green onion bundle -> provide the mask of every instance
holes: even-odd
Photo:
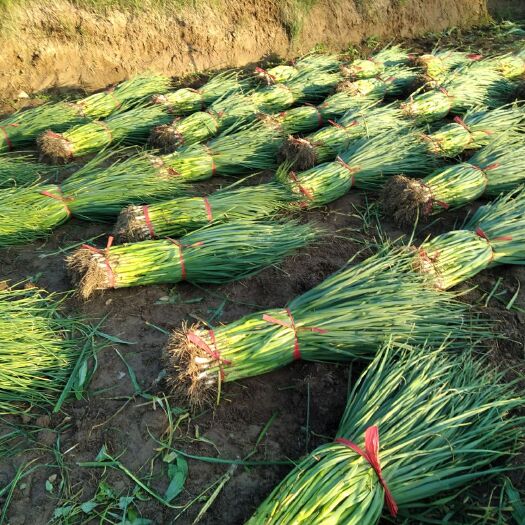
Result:
[[[523,187],[479,208],[462,229],[443,234],[424,242],[419,248],[415,261],[415,266],[419,271],[432,277],[437,288],[448,289],[493,265],[500,264],[525,264],[525,191]]]
[[[450,50],[437,50],[429,54],[424,54],[414,58],[416,62],[424,71],[426,76],[431,80],[441,82],[446,79],[446,76],[453,70],[467,65],[474,61],[480,60],[482,56],[478,54],[469,54],[462,52]]]
[[[14,156],[10,154],[0,154],[0,188],[15,186],[22,186],[38,182],[50,176],[54,169],[42,164],[33,161],[30,157],[24,156]]]
[[[430,122],[441,119],[449,113],[463,113],[474,107],[481,106],[486,106],[490,108],[496,108],[508,101],[516,93],[516,83],[505,79],[492,65],[483,60],[458,70],[439,86],[427,92],[413,96],[402,106],[408,116],[420,122]]]
[[[415,90],[416,85],[420,83],[420,74],[417,69],[403,66],[388,68],[383,74],[378,76],[377,79],[385,83],[386,89],[385,96],[392,97],[400,97]]]
[[[439,345],[452,334],[451,346],[462,349],[467,342],[487,334],[485,325],[469,317],[467,305],[456,300],[453,294],[437,290],[427,282],[427,276],[413,271],[413,254],[405,249],[385,250],[378,254],[334,274],[309,291],[291,301],[286,308],[250,314],[237,321],[210,330],[195,326],[174,332],[166,348],[166,362],[169,384],[196,404],[214,398],[220,384],[266,373],[287,365],[295,360],[344,362],[359,358],[374,359],[378,346],[390,339],[405,344],[420,344]]]
[[[38,138],[37,142],[41,158],[52,164],[64,164],[78,157],[99,151],[115,143],[127,145],[140,144],[146,141],[152,128],[160,124],[169,122],[171,118],[166,108],[158,105],[139,107],[116,114],[103,121],[95,121],[72,128],[61,134],[51,131],[45,132]]]
[[[0,190],[0,247],[29,242],[46,235],[53,229],[68,220],[70,216],[91,220],[107,220],[118,215],[122,208],[130,204],[139,204],[172,197],[179,195],[183,187],[181,178],[170,169],[162,165],[162,159],[150,157],[144,154],[117,162],[108,167],[103,167],[111,157],[110,153],[98,156],[68,178],[61,186],[53,185],[38,185]]]
[[[204,113],[196,113],[181,120],[176,120],[169,125],[160,126],[152,131],[150,138],[150,145],[161,148],[166,152],[173,151],[181,147],[202,142],[222,132],[230,131],[255,120],[260,113],[270,114],[285,110],[294,104],[319,100],[326,96],[337,84],[341,78],[340,74],[309,71],[299,73],[287,82],[268,86],[245,93],[237,92],[217,101]]]
[[[449,166],[439,170],[422,179],[412,179],[399,175],[388,181],[383,190],[382,203],[386,214],[399,224],[413,225],[418,218],[424,219],[448,209],[460,207],[484,195],[493,197],[514,188],[525,181],[525,135],[511,132],[503,135],[480,150],[466,162]]]
[[[510,54],[493,59],[496,70],[506,79],[513,80],[520,78],[525,74],[525,57],[522,52],[517,54]]]
[[[248,128],[233,134],[220,136],[210,141],[206,144],[195,144],[173,153],[159,158],[167,168],[171,169],[181,180],[191,182],[208,179],[215,175],[236,176],[252,171],[272,169],[277,166],[277,154],[283,142],[283,136],[279,128],[265,123],[257,123]]]
[[[300,58],[291,65],[280,65],[266,69],[257,66],[254,71],[254,76],[256,80],[263,81],[268,85],[283,82],[287,82],[302,71],[331,72],[335,72],[341,65],[341,61],[336,55],[328,54],[321,54],[313,53]]]
[[[410,60],[410,55],[399,46],[391,46],[382,50],[372,57],[368,59],[361,59],[355,60],[348,65],[341,68],[344,76],[353,79],[364,79],[374,77],[383,73],[385,69],[390,67],[409,64]]]
[[[282,157],[293,165],[297,170],[305,170],[323,162],[334,160],[338,152],[348,149],[353,141],[365,137],[369,138],[390,130],[394,132],[400,131],[411,123],[405,117],[398,104],[392,103],[388,105],[369,108],[358,108],[349,111],[337,121],[303,138],[288,137],[282,147],[281,152]]]
[[[79,294],[86,300],[94,291],[152,284],[187,282],[217,284],[245,278],[256,273],[266,267],[277,263],[297,248],[303,247],[316,238],[319,232],[313,227],[292,222],[267,222],[238,221],[209,227],[190,233],[177,240],[156,240],[116,246],[108,246],[104,251],[88,246],[83,247],[68,257],[67,264],[78,287]]]
[[[0,247],[27,243],[46,235],[59,225],[67,221],[70,215],[66,203],[62,202],[60,195],[60,188],[55,185],[34,185],[29,187],[0,189]],[[49,195],[57,196],[51,198]]]
[[[217,191],[206,197],[182,197],[149,205],[138,206],[134,205],[128,207],[120,213],[115,229],[115,234],[119,240],[126,242],[136,242],[149,239],[181,236],[212,223],[217,224],[233,220],[250,219],[258,219],[270,216],[285,208],[292,198],[286,189],[276,183],[269,183],[260,185]]]
[[[142,75],[123,82],[118,85],[103,92],[97,93],[74,103],[81,108],[83,114],[87,116],[91,119],[102,119],[125,107],[129,107],[136,103],[142,103],[144,99],[155,94],[167,92],[171,84],[171,79],[164,76]],[[48,128],[53,125],[48,122]]]
[[[396,132],[384,132],[369,139],[361,139],[354,142],[345,150],[340,153],[336,161],[320,164],[305,171],[295,173],[286,169],[279,170],[276,176],[279,181],[289,187],[290,191],[302,198],[302,206],[308,208],[318,207],[331,202],[344,195],[353,187],[371,190],[378,190],[388,176],[404,173],[413,175],[429,173],[438,165],[437,157],[427,154],[426,145],[416,133],[407,129]]]
[[[317,106],[307,105],[287,110],[276,115],[265,117],[271,119],[280,126],[283,133],[290,135],[308,132],[325,125],[349,112],[355,112],[360,109],[364,109],[374,102],[378,101],[378,92],[383,96],[382,90],[372,90],[371,92],[355,93],[352,84],[342,83],[341,90],[327,98],[323,103]],[[411,77],[410,76],[397,77],[391,76],[388,80],[387,86],[397,86],[400,94],[402,88],[407,86],[406,81]],[[306,139],[295,139],[290,136],[281,154],[289,161],[286,149],[289,142],[293,149],[295,142],[300,148]],[[400,109],[396,111],[401,118]],[[337,128],[344,134],[342,127]],[[389,87],[384,91],[388,95]],[[295,160],[293,152],[291,160]],[[379,129],[379,123],[375,126]],[[305,169],[298,166],[298,169]]]
[[[62,316],[59,311],[61,301],[54,296],[35,287],[19,288],[6,287],[0,290],[0,414],[14,414],[24,412],[33,407],[51,409],[58,399],[73,370],[82,350],[76,329],[83,329],[79,322]]]
[[[523,107],[512,104],[495,109],[477,108],[469,110],[463,118],[455,117],[454,122],[440,127],[436,132],[426,135],[430,152],[445,157],[455,157],[464,151],[478,149],[486,145],[499,135],[510,130],[520,128],[525,119],[525,112]]]
[[[404,349],[392,344],[383,348],[352,389],[335,440],[320,446],[299,463],[294,468],[259,507],[246,525],[294,524],[377,525],[383,513],[418,522],[418,512],[432,507],[442,510],[439,495],[451,491],[461,494],[460,489],[472,482],[507,470],[523,436],[524,417],[516,413],[525,400],[517,393],[516,385],[506,382],[503,374],[494,371],[487,359],[475,359],[471,350],[462,355],[452,356],[446,353],[447,345],[435,351],[425,347]],[[507,460],[507,465],[493,466],[494,462]]]
[[[183,88],[170,92],[165,93],[161,90],[160,94],[153,95],[152,102],[169,107],[170,114],[180,116],[190,114],[197,111],[201,111],[212,104],[217,100],[226,96],[233,92],[245,89],[249,86],[249,82],[241,78],[237,72],[229,71],[215,75],[205,84],[200,89],[187,88]]]
[[[38,107],[20,111],[0,121],[0,152],[17,149],[31,145],[40,134],[50,128],[59,133],[64,131],[73,126],[82,124],[92,119],[97,119],[106,117],[125,104],[129,104],[157,92],[163,92],[168,89],[170,82],[169,78],[158,76],[141,76],[121,83],[114,89],[95,94],[73,103],[67,102],[60,102],[53,104],[45,104]]]

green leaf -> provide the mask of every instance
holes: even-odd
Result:
[[[96,335],[116,344],[120,344],[133,345],[138,343],[134,342],[123,340],[115,336],[97,330],[95,333]]]
[[[518,525],[524,523],[525,523],[525,506],[520,498],[520,493],[515,489],[508,477],[505,481],[505,488],[507,497],[512,508],[512,516]]]
[[[45,488],[47,492],[52,493],[53,491],[53,484],[48,480],[46,480],[45,484]]]
[[[113,491],[107,482],[103,481],[99,485],[97,495],[102,497],[102,499],[109,498],[113,499],[116,497]],[[107,458],[105,445],[104,444],[96,458],[98,459]]]
[[[59,507],[54,510],[53,517],[56,518],[64,517],[68,516],[71,512],[73,508],[72,504],[67,506]]]
[[[170,464],[168,467],[168,476],[171,480],[169,485],[165,492],[164,499],[169,502],[173,500],[183,489],[188,473],[188,465],[186,461],[183,457],[179,456],[177,458],[176,464]]]
[[[78,372],[77,387],[79,389],[80,389],[84,386],[87,376],[88,368],[88,364],[86,359],[82,364]]]
[[[102,461],[108,458],[107,454],[107,450],[105,445],[103,445],[97,455],[95,459],[97,461]],[[101,485],[99,486],[102,486],[102,482]]]
[[[95,509],[98,504],[98,503],[92,500],[90,500],[85,502],[80,506],[80,507],[83,512],[87,514],[88,514],[93,510]]]
[[[153,521],[145,518],[139,517],[138,517],[133,520],[128,520],[129,525],[149,525],[153,523]]]
[[[167,463],[171,463],[176,459],[178,455],[176,452],[173,451],[167,454],[163,457],[163,461]]]
[[[126,496],[128,497],[123,496],[119,498],[119,503],[118,505],[119,509],[124,510],[132,503],[134,498],[131,496]]]

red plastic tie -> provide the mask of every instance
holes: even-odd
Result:
[[[300,182],[295,172],[291,170],[288,174],[288,175],[297,186],[300,192],[309,200],[313,200],[314,197],[312,192],[299,183]],[[300,205],[304,207],[308,204],[304,202],[300,204]]]
[[[225,114],[222,111],[215,114],[214,113],[210,111],[206,111],[206,112],[214,121],[217,127],[219,128],[220,126],[219,118],[223,118],[221,117]]]
[[[486,172],[496,168],[500,165],[499,163],[495,162],[483,168],[479,166],[473,164],[469,164],[476,170],[477,170],[482,173],[485,179],[485,184],[487,185],[489,181]]]
[[[205,208],[207,215],[208,221],[211,222],[213,221],[212,209],[208,198],[204,197],[203,200]]]
[[[461,117],[457,116],[455,116],[453,120],[454,120],[454,122],[458,124],[462,127],[468,132],[471,133],[471,131],[469,127],[466,124]]]
[[[290,320],[290,323],[280,320],[266,314],[263,314],[262,319],[267,322],[275,324],[291,329],[294,333],[294,344],[293,357],[295,361],[301,359],[301,355],[298,337],[298,333],[300,330],[318,333],[322,334],[326,334],[327,330],[315,327],[301,327],[297,328],[292,314],[290,309],[286,308],[285,310]]]
[[[212,164],[211,168],[212,172],[212,176],[215,176],[216,174],[216,166],[214,158],[214,154],[210,147],[205,144],[204,143],[203,147],[206,151],[210,157]]]
[[[95,121],[94,123],[98,125],[104,129],[109,139],[110,143],[114,142],[113,141],[113,135],[111,130],[107,123],[100,121]]]
[[[453,94],[452,96],[444,87],[440,86],[438,89],[441,93],[445,94],[447,97],[452,98],[453,98]]]
[[[106,269],[109,284],[110,288],[115,288],[115,276],[112,268],[109,262],[109,250],[113,242],[114,237],[109,235],[106,247],[104,250],[99,249],[90,245],[84,244],[81,246],[82,248],[104,256],[104,261]]]
[[[268,72],[266,69],[260,67],[256,67],[255,70],[256,73],[259,73],[264,75],[270,79],[275,83],[276,81],[276,77]]]
[[[501,165],[499,164],[501,163],[495,162],[481,169],[484,171],[489,171],[497,168]]]
[[[219,367],[221,380],[224,380],[225,374],[223,364],[230,365],[232,361],[222,359],[220,353],[217,349],[216,341],[214,331],[210,329],[208,331],[214,350],[200,337],[194,332],[189,332],[187,335],[188,340],[195,345],[203,350],[211,357],[219,362]]]
[[[122,104],[117,98],[114,93],[115,88],[113,87],[106,90],[106,94],[113,100],[115,104],[115,108],[119,108],[123,105]]]
[[[315,109],[317,113],[318,125],[318,127],[322,127],[324,124],[324,119],[322,114],[319,108],[312,104],[308,103],[304,103],[304,105],[311,107]]]
[[[66,200],[71,200],[71,198],[68,199],[64,198],[62,191],[60,187],[57,187],[58,191],[60,195],[57,195],[53,194],[46,190],[45,191],[41,191],[40,194],[51,198],[61,202],[63,205],[67,213],[68,217],[71,217],[71,212],[69,208],[66,203]]]
[[[155,237],[155,233],[153,225],[150,217],[149,210],[149,206],[147,205],[142,205],[142,210],[149,233],[151,238],[154,239]]]
[[[11,140],[7,132],[6,128],[9,127],[19,127],[19,123],[10,123],[12,124],[8,124],[5,126],[0,126],[0,131],[1,129],[4,136],[9,151],[12,151],[13,147],[12,141]]]
[[[189,91],[200,95],[201,97],[200,104],[201,102],[201,111],[203,111],[206,109],[206,105],[201,90],[192,88],[185,88]]]
[[[350,189],[354,186],[355,180],[355,173],[359,172],[361,168],[357,167],[352,167],[345,162],[339,155],[336,159],[336,163],[337,162],[349,171],[351,175],[351,184],[349,189]]]
[[[370,426],[365,432],[365,448],[364,452],[359,446],[348,440],[343,438],[337,438],[335,442],[348,447],[366,460],[374,470],[385,493],[385,501],[390,512],[393,517],[396,517],[398,512],[398,507],[390,490],[389,489],[383,476],[379,458],[379,431],[377,426]]]
[[[490,239],[489,238],[485,232],[480,228],[482,227],[477,227],[475,231],[476,235],[483,239],[487,242],[491,249],[491,256],[490,261],[491,263],[494,259],[495,251]],[[512,241],[512,236],[500,236],[493,239],[491,240],[494,241]]]
[[[181,280],[185,282],[187,275],[185,262],[183,254],[183,248],[189,248],[193,247],[202,246],[204,243],[201,241],[190,245],[186,245],[182,244],[179,240],[172,239],[168,237],[167,239],[174,244],[179,248],[179,258],[181,269]]]
[[[477,61],[482,59],[483,58],[481,54],[477,54],[473,53],[471,54],[467,54],[466,57],[471,60],[473,61]]]
[[[484,239],[489,243],[491,242],[491,241],[487,235],[481,228],[482,227],[477,227],[475,231],[476,234],[480,237]],[[512,241],[512,236],[508,235],[504,236],[500,236],[493,239],[491,240],[494,241]]]
[[[328,123],[333,126],[341,129],[346,130],[359,124],[359,122],[358,120],[354,120],[350,123],[348,125],[344,126],[332,120],[328,120]]]

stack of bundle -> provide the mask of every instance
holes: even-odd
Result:
[[[258,219],[270,216],[286,208],[289,203],[294,200],[286,189],[279,184],[269,183],[255,186],[232,189],[227,188],[216,192],[207,197],[182,197],[157,203],[151,205],[131,206],[123,210],[120,214],[115,227],[115,234],[117,238],[125,242],[136,242],[149,239],[170,237],[183,235],[212,223],[216,224],[233,220],[248,219]]]
[[[453,70],[468,65],[474,61],[482,60],[482,55],[473,53],[467,53],[451,50],[436,50],[431,53],[421,55],[418,57],[414,57],[415,62],[424,70],[425,75],[429,81],[441,82],[445,80],[447,75]]]
[[[344,138],[350,141],[351,133],[356,137],[383,132],[378,138],[358,142],[346,151],[337,162],[320,165],[310,170],[299,173],[289,172],[285,165],[276,175],[277,182],[233,191],[227,189],[205,198],[183,198],[152,205],[133,206],[121,212],[116,230],[118,236],[129,240],[144,239],[174,235],[201,226],[212,221],[225,222],[235,217],[248,217],[252,211],[256,217],[268,216],[283,208],[294,209],[323,205],[343,195],[354,185],[365,188],[374,188],[383,180],[383,176],[403,172],[418,174],[431,171],[435,166],[435,157],[427,153],[426,143],[413,133],[402,133],[403,121],[400,110],[393,107],[377,109],[365,117],[359,117]],[[196,145],[174,154],[162,158],[165,165],[174,170],[183,180],[190,181],[202,180],[217,174],[234,175],[249,169],[270,169],[275,166],[276,154],[283,142],[279,128],[273,129],[268,126],[259,126],[252,130],[218,138],[204,146]],[[394,150],[391,149],[392,140],[400,146]],[[392,127],[392,133],[384,132]],[[358,168],[349,167],[350,162]]]
[[[340,74],[334,73],[318,72],[314,70],[306,70],[299,73],[286,82],[278,83],[245,93],[237,92],[217,101],[205,112],[195,113],[181,120],[177,119],[169,125],[161,126],[153,130],[150,139],[150,144],[166,151],[173,151],[180,147],[202,142],[224,131],[237,128],[256,119],[259,113],[270,114],[285,110],[294,104],[320,100],[329,94],[341,79]]]
[[[413,119],[411,114],[406,112],[406,103],[401,108],[391,105],[384,108],[365,109],[356,116],[356,110],[351,110],[334,124],[302,138],[289,137],[283,149],[283,156],[298,169],[307,169],[318,163],[334,159],[338,151],[342,151],[348,146],[348,142],[359,136],[359,129],[353,129],[361,119],[366,119],[368,136],[381,129],[381,123],[385,122],[387,130],[389,121],[395,128],[405,126],[410,122],[414,125],[423,123],[421,119]],[[437,132],[427,135],[422,135],[428,142],[429,151],[433,154],[448,157],[455,156],[466,149],[476,149],[485,145],[497,135],[522,123],[524,114],[523,108],[513,105],[509,105],[493,110],[481,107],[469,110],[463,120],[457,116],[452,123],[441,127]],[[374,122],[375,118],[381,119],[378,123]]]
[[[152,97],[152,102],[158,104],[168,107],[171,114],[180,116],[190,114],[197,111],[202,111],[219,99],[233,92],[248,88],[250,84],[246,79],[242,79],[238,72],[234,72],[228,71],[214,76],[206,83],[198,89],[190,88],[185,87],[165,93],[163,92],[156,94]]]
[[[405,67],[392,67],[384,73],[384,79],[380,78],[340,82],[336,93],[317,106],[308,105],[286,111],[292,104],[312,102],[324,97],[333,88],[340,78],[337,74],[307,70],[295,75],[290,81],[247,93],[236,93],[213,104],[207,112],[196,113],[185,119],[177,119],[169,125],[159,126],[152,131],[150,138],[151,145],[165,152],[171,152],[182,147],[201,142],[219,133],[232,130],[255,119],[260,115],[270,115],[283,126],[283,131],[291,134],[309,131],[326,124],[329,120],[340,117],[344,112],[361,105],[381,100],[385,95],[398,96],[406,92],[409,87],[413,87],[418,77],[416,70]]]
[[[105,168],[112,158],[112,154],[101,154],[65,180],[62,185],[43,188],[38,186],[11,190],[0,190],[0,246],[27,242],[45,235],[54,228],[73,216],[89,220],[106,220],[119,214],[123,207],[132,204],[143,204],[180,195],[185,183],[209,178],[217,174],[237,176],[252,170],[272,169],[276,166],[277,154],[283,140],[280,131],[267,125],[258,124],[250,129],[233,135],[219,137],[205,145],[195,145],[167,156],[157,157],[142,153],[119,161]]]
[[[104,121],[95,121],[74,127],[63,133],[58,133],[49,130],[38,137],[37,143],[41,159],[51,164],[64,164],[70,162],[76,158],[101,150],[115,143],[127,145],[140,144],[146,141],[152,128],[160,124],[169,122],[171,118],[168,107],[157,105],[143,105],[130,110],[126,109],[113,115]]]
[[[497,61],[493,59],[489,60],[484,59],[459,69],[450,76],[439,86],[434,88],[427,92],[413,96],[402,106],[408,116],[420,122],[430,122],[438,120],[444,117],[449,113],[463,113],[476,106],[486,106],[490,108],[495,108],[501,106],[515,95],[517,87],[516,83],[504,77],[496,66]]]
[[[61,299],[38,288],[28,286],[24,289],[18,288],[3,287],[0,291],[0,413],[11,414],[24,411],[31,407],[38,407],[48,409],[55,404],[80,357],[83,344],[78,337],[88,329],[77,320],[65,317],[59,312]]]
[[[111,247],[112,237],[104,250],[85,245],[67,258],[67,263],[74,280],[78,285],[79,294],[87,300],[94,291],[151,284],[187,282],[217,284],[245,278],[268,266],[278,263],[295,249],[303,247],[314,240],[320,234],[314,227],[293,222],[267,222],[238,221],[227,224],[207,227],[184,236],[178,240],[173,239],[141,242]]]
[[[467,305],[456,300],[452,293],[439,291],[429,284],[426,276],[413,270],[413,253],[400,249],[383,251],[377,255],[334,274],[316,287],[296,298],[285,308],[250,314],[235,322],[220,326],[212,330],[196,326],[174,332],[166,351],[166,362],[169,384],[196,404],[213,399],[221,382],[229,382],[269,372],[299,359],[318,361],[347,361],[358,358],[373,359],[379,345],[389,339],[405,344],[420,344],[439,345],[451,335],[451,346],[461,349],[472,339],[487,336],[487,327],[470,317]]]
[[[98,93],[73,103],[65,102],[60,102],[53,104],[45,104],[41,106],[18,112],[0,122],[0,152],[19,148],[30,145],[42,132],[51,128],[56,132],[62,132],[72,126],[87,122],[92,119],[98,119],[106,117],[123,106],[131,104],[155,93],[167,91],[171,82],[169,78],[158,76],[140,76],[124,82],[113,89]]]
[[[305,171],[296,173],[285,168],[280,170],[276,175],[278,180],[289,188],[292,193],[302,197],[301,206],[307,208],[322,206],[344,195],[353,187],[372,190],[377,190],[388,176],[404,173],[414,175],[433,172],[440,160],[428,153],[426,144],[415,131],[399,129],[396,131],[384,132],[370,139],[362,139],[355,142],[337,157],[337,161],[320,164]]]
[[[440,235],[422,244],[418,250],[414,267],[421,272],[430,275],[438,289],[448,289],[493,265],[500,264],[525,264],[525,189],[521,188],[501,197],[495,201],[479,208],[462,229]]]
[[[295,76],[302,71],[335,72],[341,67],[342,63],[340,59],[337,55],[329,54],[311,53],[300,58],[289,65],[284,64],[266,69],[259,67],[254,68],[253,76],[256,80],[264,82],[268,86],[276,83],[289,81]]]
[[[80,218],[104,220],[117,215],[124,206],[134,203],[150,202],[161,198],[172,197],[181,193],[182,181],[171,170],[158,164],[159,159],[153,159],[143,155],[115,163],[108,168],[102,167],[111,156],[107,154],[98,157],[87,164],[64,181],[63,185],[35,185],[26,187],[0,190],[0,246],[6,246],[28,242],[43,236],[67,220],[73,215]]]
[[[412,226],[420,218],[424,220],[431,216],[449,209],[462,206],[482,196],[495,197],[514,188],[525,181],[525,134],[512,132],[503,135],[498,139],[481,149],[466,162],[455,164],[439,170],[422,179],[413,179],[400,175],[393,177],[384,187],[381,200],[384,212],[398,224]]]
[[[410,121],[406,119],[398,103],[391,103],[390,105],[356,109],[348,111],[342,118],[328,126],[304,138],[288,137],[280,151],[282,157],[291,164],[295,169],[304,170],[326,161],[332,160],[336,157],[338,152],[348,149],[353,141],[366,137],[370,138],[390,130],[395,133],[410,125]]]
[[[385,507],[393,518],[398,514],[419,524],[418,512],[432,507],[442,511],[443,500],[438,495],[455,490],[458,494],[469,482],[494,475],[510,467],[491,465],[495,461],[508,460],[518,451],[525,419],[518,411],[525,399],[518,395],[514,384],[506,382],[503,374],[493,372],[493,365],[486,360],[475,360],[471,350],[460,356],[448,356],[446,346],[436,351],[428,348],[401,348],[391,345],[384,347],[359,380],[351,392],[334,442],[320,446],[298,464],[259,507],[246,525],[272,524],[327,523],[351,525],[378,525]]]
[[[434,154],[444,157],[455,157],[466,150],[475,150],[487,145],[495,138],[505,132],[521,128],[525,120],[525,107],[511,104],[493,110],[483,107],[475,108],[468,111],[463,118],[458,116],[454,117],[454,122],[443,126],[433,133],[422,136],[428,141],[429,151]]]
[[[295,139],[292,135],[300,133],[304,133],[328,124],[341,130],[350,124],[350,119],[359,112],[362,118],[369,114],[365,111],[371,104],[379,102],[386,95],[397,95],[406,92],[407,87],[413,85],[417,76],[413,69],[406,68],[397,68],[386,82],[377,79],[373,81],[365,80],[348,83],[344,82],[339,85],[337,93],[329,97],[321,104],[317,106],[307,105],[285,111],[267,118],[278,124],[284,134],[290,135],[287,142],[293,147],[294,144],[302,144],[304,139]],[[367,129],[369,137],[374,132],[370,129],[380,129],[381,123],[373,123],[373,118],[370,118]],[[388,110],[379,109],[376,117],[388,121]],[[401,122],[402,112],[398,109],[391,112],[393,121],[397,117]],[[352,131],[342,141],[340,136],[346,134],[342,131],[338,138],[344,143],[352,140]],[[287,145],[282,153],[287,158]],[[362,137],[357,130],[354,137]],[[336,124],[332,120],[342,117]],[[297,169],[302,169],[296,164]],[[337,142],[336,137],[332,141]]]
[[[395,46],[387,47],[368,59],[359,59],[346,66],[342,66],[342,72],[345,77],[355,80],[375,77],[382,74],[386,69],[397,66],[410,64],[411,59],[411,55],[399,46]]]

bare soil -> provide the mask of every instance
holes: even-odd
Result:
[[[102,478],[120,495],[128,495],[135,485],[120,472],[78,467],[78,462],[93,461],[103,445],[133,473],[161,495],[167,487],[166,464],[158,458],[153,462],[158,442],[169,424],[165,413],[136,394],[128,370],[116,351],[121,352],[143,390],[162,396],[162,349],[168,337],[165,332],[202,318],[217,323],[228,323],[251,311],[285,305],[290,299],[316,285],[361,250],[363,241],[377,236],[373,203],[377,196],[355,191],[321,210],[305,212],[304,220],[317,221],[327,229],[327,237],[320,243],[284,261],[279,267],[269,268],[249,280],[216,287],[194,287],[188,284],[152,286],[108,292],[84,303],[71,298],[66,311],[105,320],[103,330],[133,344],[113,344],[98,353],[98,368],[85,399],[68,401],[61,413],[50,417],[37,413],[14,423],[39,426],[40,430],[28,450],[0,464],[0,487],[12,480],[18,467],[32,460],[39,468],[21,480],[14,491],[7,512],[7,524],[22,525],[50,523],[56,508],[69,504],[69,499],[84,502],[92,498]],[[182,400],[168,396],[175,421],[180,418],[173,446],[190,454],[228,459],[244,458],[253,448],[262,429],[274,417],[252,460],[264,461],[295,460],[334,435],[343,410],[348,386],[363,365],[341,366],[300,362],[270,374],[225,386],[221,406],[190,415]],[[499,322],[501,331],[508,338],[495,343],[489,352],[494,363],[509,368],[509,379],[524,375],[525,321],[525,269],[521,267],[497,267],[488,270],[461,286],[466,301],[479,305],[485,314]],[[241,525],[291,467],[279,466],[236,467],[189,459],[189,477],[181,495],[173,503],[181,508],[229,471],[231,476],[200,523],[211,525]],[[64,266],[64,255],[56,251],[112,231],[112,225],[73,220],[56,231],[47,241],[0,251],[0,278],[17,282],[32,276],[40,285],[54,291],[67,291],[71,286]],[[150,498],[136,503],[142,515],[157,524],[172,523],[191,524],[206,500],[200,499],[179,517],[181,509],[170,509]],[[469,208],[445,214],[431,227],[417,232],[417,240],[452,229],[463,221]],[[444,44],[465,46],[503,42],[483,31],[476,33],[453,33]],[[473,494],[481,506],[488,506],[499,486],[495,479],[478,487]],[[409,232],[394,227],[387,217],[381,219],[382,230],[393,240]],[[525,477],[522,469],[509,473],[515,486],[525,491]],[[429,48],[436,41],[427,38],[412,43],[415,48]],[[69,521],[59,520],[52,523],[99,523],[85,516]],[[208,192],[226,180],[217,179],[200,187]],[[487,293],[498,283],[497,294],[484,306]],[[516,292],[515,310],[506,310],[506,304]],[[52,479],[52,490],[46,489],[46,481]],[[65,462],[61,469],[57,462],[61,456]],[[515,464],[523,464],[523,457],[518,457]]]
[[[413,37],[431,31],[440,31],[448,27],[468,27],[487,19],[485,0],[358,0],[320,0],[313,2],[285,0],[228,0],[195,2],[195,6],[170,9],[148,8],[127,11],[110,6],[102,15],[99,11],[81,7],[67,0],[36,0],[31,2],[19,2],[3,12],[0,22],[0,100],[7,102],[17,98],[20,91],[30,93],[55,88],[65,91],[72,89],[96,90],[127,78],[135,73],[150,70],[177,76],[197,73],[205,70],[239,66],[271,56],[294,57],[319,45],[328,49],[341,50],[370,37],[385,39]]]
[[[160,459],[155,463],[151,480],[148,475],[156,444],[167,427],[166,415],[135,395],[126,367],[115,351],[119,350],[133,370],[142,389],[161,395],[162,387],[156,381],[162,371],[161,355],[167,336],[152,325],[168,331],[200,318],[226,323],[256,309],[282,306],[295,296],[307,290],[344,264],[362,248],[359,240],[374,235],[374,228],[363,233],[363,221],[354,208],[366,208],[367,196],[356,191],[320,211],[307,213],[307,219],[322,223],[330,233],[325,241],[288,259],[278,268],[267,269],[251,279],[218,287],[195,288],[190,285],[154,286],[105,293],[86,303],[70,300],[69,309],[92,318],[107,317],[103,330],[134,344],[113,346],[98,353],[98,368],[87,399],[66,404],[61,414],[35,422],[50,428],[40,431],[32,450],[0,465],[0,479],[4,482],[13,478],[17,466],[33,458],[40,464],[56,464],[51,448],[59,446],[69,470],[69,484],[82,502],[91,499],[103,471],[77,467],[78,462],[93,461],[103,444],[132,471],[161,493],[166,489],[167,479]],[[344,406],[349,378],[349,367],[323,364],[298,363],[281,370],[225,387],[219,408],[188,416],[176,433],[175,447],[191,454],[240,460],[252,450],[260,432],[274,414],[274,420],[253,459],[268,461],[290,458],[295,460],[335,434]],[[1,276],[16,282],[29,276],[38,276],[38,284],[52,290],[70,289],[62,255],[40,256],[101,233],[110,233],[110,227],[75,220],[61,228],[47,242],[5,251],[0,254]],[[203,520],[205,524],[242,524],[291,467],[279,466],[238,467]],[[48,523],[56,507],[65,504],[56,495],[45,491],[45,481],[55,473],[62,480],[65,472],[54,467],[44,467],[24,480],[26,489],[15,491],[8,513],[10,525]],[[504,304],[493,299],[484,310],[487,315],[501,322],[501,330],[510,339],[497,342],[492,351],[494,362],[524,371],[525,317],[523,313],[507,311]],[[499,291],[507,290],[506,301],[521,287],[515,306],[525,307],[525,270],[520,267],[501,267],[486,271],[461,288],[478,287],[464,298],[475,303],[501,279]],[[189,476],[184,492],[176,501],[177,505],[187,503],[228,470],[229,465],[214,465],[189,459]],[[179,514],[179,510],[168,509],[150,499],[139,506],[143,515],[157,523],[169,523]],[[464,216],[463,212],[446,216],[430,230],[434,233],[450,230]],[[134,486],[120,473],[109,472],[106,479],[112,486],[125,492]],[[203,503],[196,503],[177,523],[190,524]],[[385,221],[382,228],[393,239],[405,234]],[[517,470],[512,477],[518,487],[525,488],[524,474]],[[177,304],[157,304],[160,299],[178,293]],[[493,485],[480,489],[481,501],[486,504]],[[182,401],[172,397],[169,403],[186,411]]]

